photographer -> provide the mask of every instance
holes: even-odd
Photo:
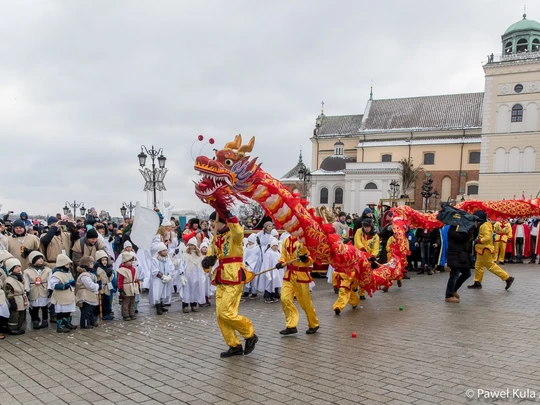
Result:
[[[27,234],[24,222],[18,219],[13,222],[13,235],[7,239],[7,251],[12,254],[14,258],[18,259],[21,263],[21,267],[26,269],[29,265],[28,256],[32,250],[39,250],[40,244],[39,240],[35,235]]]
[[[42,250],[45,255],[45,266],[52,268],[54,268],[58,255],[63,253],[68,256],[70,256],[71,247],[74,241],[78,239],[78,232],[74,225],[68,221],[58,221],[56,217],[50,216],[47,221],[50,230],[44,235],[40,239]],[[67,231],[63,230],[65,226],[69,230]]]

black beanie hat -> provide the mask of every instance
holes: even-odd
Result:
[[[91,229],[87,231],[86,236],[87,240],[88,239],[98,238],[98,232],[93,228],[91,228]]]
[[[217,212],[215,211],[210,214],[209,220],[216,220],[217,217],[217,221],[222,223],[225,224],[226,222],[224,218],[221,217],[223,216],[218,216]]]
[[[473,215],[480,219],[482,223],[487,221],[487,216],[485,212],[481,210],[476,210]]]
[[[56,217],[52,216],[51,216],[47,219],[47,223],[49,226],[59,221]]]
[[[13,220],[12,227],[14,228],[16,227],[20,227],[25,228],[25,224],[22,219],[18,219],[14,221]]]

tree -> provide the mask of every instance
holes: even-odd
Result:
[[[413,164],[412,158],[402,158],[399,163],[400,163],[401,180],[403,193],[409,198],[410,193],[414,188],[419,176],[424,170],[421,164],[415,168]]]

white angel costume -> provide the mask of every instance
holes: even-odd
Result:
[[[185,272],[182,279],[182,296],[183,306],[190,304],[193,309],[194,304],[203,305],[206,301],[205,297],[206,287],[206,276],[202,266],[202,262],[203,256],[193,251],[189,253],[186,251],[183,256],[185,264]],[[192,244],[196,249],[197,241],[195,238],[191,238],[188,243],[188,247]]]
[[[273,295],[276,291],[276,288],[281,288],[283,279],[284,269],[276,269],[272,271],[265,274],[266,277],[258,277],[263,279],[265,282],[264,292],[265,291]],[[281,255],[279,251],[280,250],[274,251],[271,246],[278,246],[279,244],[278,240],[273,237],[270,241],[270,248],[264,253],[262,266],[263,270],[275,267],[279,260]]]
[[[172,280],[176,275],[176,270],[169,256],[162,257],[159,252],[168,250],[164,243],[160,242],[156,247],[156,253],[152,258],[152,262],[151,279],[148,297],[150,305],[167,304],[171,302],[173,287]]]
[[[261,269],[263,262],[263,254],[261,248],[257,242],[257,235],[253,233],[248,237],[248,243],[244,251],[244,263],[252,273],[257,274],[261,271]],[[244,292],[249,293],[253,295],[257,295],[258,287],[259,277],[255,277],[252,281],[244,286]]]

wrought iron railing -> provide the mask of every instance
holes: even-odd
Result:
[[[540,50],[535,52],[523,52],[515,54],[494,54],[488,55],[487,63],[496,63],[510,61],[515,61],[533,59],[540,58]]]

